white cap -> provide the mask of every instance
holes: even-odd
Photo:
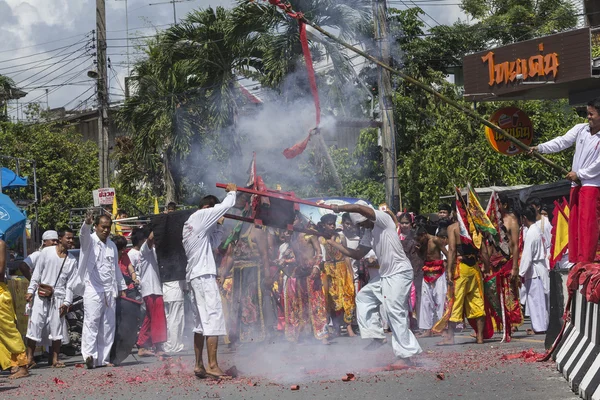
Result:
[[[363,222],[367,220],[367,217],[363,216],[362,214],[356,213],[349,213],[350,218],[353,224],[356,225]],[[367,202],[363,200],[358,201],[353,204],[370,207],[373,208]]]
[[[42,236],[42,241],[49,240],[58,240],[58,236],[57,231],[53,230],[48,230],[44,232]]]

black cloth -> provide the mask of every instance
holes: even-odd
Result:
[[[159,273],[162,282],[167,282],[186,279],[186,271],[187,259],[182,242],[182,233],[184,224],[197,209],[191,209],[172,212],[173,213],[155,215],[151,217],[151,224],[154,235],[156,253],[159,266]]]

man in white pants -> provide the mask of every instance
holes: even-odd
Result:
[[[526,207],[523,213],[523,222],[528,229],[524,241],[523,250],[520,261],[519,270],[519,275],[523,282],[524,294],[526,301],[526,314],[530,316],[532,327],[534,333],[545,333],[549,323],[549,265],[545,247],[543,240],[543,234],[536,222],[536,209],[531,205]]]
[[[47,338],[52,341],[52,355],[49,361],[50,365],[56,368],[61,368],[65,366],[58,358],[61,344],[66,335],[63,318],[72,299],[67,299],[67,286],[71,285],[77,270],[77,259],[67,251],[73,247],[73,230],[65,228],[59,231],[57,235],[59,239],[58,245],[47,247],[41,250],[36,262],[37,266],[34,270],[27,292],[26,301],[30,303],[33,299],[33,304],[29,319],[27,331],[27,355],[30,368],[36,365],[33,358],[36,344]],[[54,287],[52,296],[40,296],[40,283]],[[44,293],[43,287],[41,292]]]
[[[357,259],[364,257],[372,247],[380,264],[380,278],[371,280],[358,294],[356,298],[356,308],[361,337],[365,339],[369,338],[374,340],[366,349],[370,350],[375,349],[386,343],[385,336],[378,309],[382,305],[387,315],[387,319],[392,331],[392,346],[397,359],[396,366],[407,366],[411,365],[410,357],[423,352],[415,336],[409,329],[408,301],[413,279],[413,270],[409,260],[406,256],[396,230],[396,225],[390,215],[385,212],[372,209],[367,203],[361,200],[356,203],[332,207],[334,212],[349,212],[353,223],[365,229],[358,248],[354,250],[349,249],[330,240],[328,242],[348,256]]]
[[[184,306],[186,286],[185,281],[181,280],[164,282],[162,286],[164,306],[167,323],[167,342],[164,343],[163,350],[168,353],[177,353],[183,351],[184,347],[183,338],[185,324],[184,313]]]
[[[212,248],[217,247],[220,243],[223,233],[222,223],[224,214],[236,203],[236,184],[228,184],[226,188],[227,195],[221,204],[215,196],[210,195],[203,198],[200,202],[198,211],[191,215],[184,225],[182,233],[183,245],[188,261],[186,268],[186,279],[191,290],[194,319],[194,346],[196,362],[194,372],[197,377],[202,378],[209,376],[216,378],[222,378],[227,376],[219,366],[217,360],[218,337],[227,335],[220,293],[217,281],[217,271]],[[206,340],[208,357],[208,368],[204,366],[202,355],[204,344],[204,336]]]
[[[81,350],[87,369],[104,366],[113,366],[110,362],[110,353],[114,339],[116,324],[116,297],[120,295],[125,296],[126,285],[118,264],[118,258],[117,247],[109,237],[112,221],[108,215],[101,215],[95,218],[95,233],[91,233],[93,217],[89,211],[80,230],[80,253],[79,266],[76,283],[71,289],[73,293],[83,295],[84,305],[84,321]]]

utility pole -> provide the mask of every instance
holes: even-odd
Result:
[[[96,0],[96,20],[97,42],[97,85],[98,107],[98,135],[99,157],[99,175],[100,187],[109,187],[108,156],[108,101],[107,80],[106,25],[105,0]]]
[[[379,93],[379,100],[381,123],[382,151],[384,165],[385,179],[386,203],[394,212],[400,211],[400,198],[398,184],[396,149],[395,139],[396,131],[394,121],[390,72],[378,66],[377,69],[377,77]],[[387,15],[387,8],[385,0],[372,0],[373,17],[374,25],[374,35],[379,53],[379,60],[386,64],[390,65],[390,48],[389,29]]]

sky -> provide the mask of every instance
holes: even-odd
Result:
[[[37,102],[44,108],[89,109],[95,106],[95,81],[87,77],[87,71],[95,69],[92,31],[95,27],[95,0],[0,0],[0,74],[10,77],[28,94],[17,103],[13,100],[9,105],[9,115],[14,119],[23,119],[22,109],[24,104]],[[124,78],[127,74],[127,55],[126,4],[128,13],[129,31],[129,58],[131,63],[142,55],[136,45],[158,30],[167,29],[173,22],[173,4],[165,0],[106,0],[107,53],[112,65],[109,71],[110,85],[110,103],[122,101],[124,97]],[[458,6],[459,0],[389,0],[387,6],[402,9],[418,5],[426,12],[423,18],[427,26],[452,23],[464,17]],[[232,7],[234,2],[230,0],[176,0],[175,6],[178,21],[192,10],[212,6]]]

